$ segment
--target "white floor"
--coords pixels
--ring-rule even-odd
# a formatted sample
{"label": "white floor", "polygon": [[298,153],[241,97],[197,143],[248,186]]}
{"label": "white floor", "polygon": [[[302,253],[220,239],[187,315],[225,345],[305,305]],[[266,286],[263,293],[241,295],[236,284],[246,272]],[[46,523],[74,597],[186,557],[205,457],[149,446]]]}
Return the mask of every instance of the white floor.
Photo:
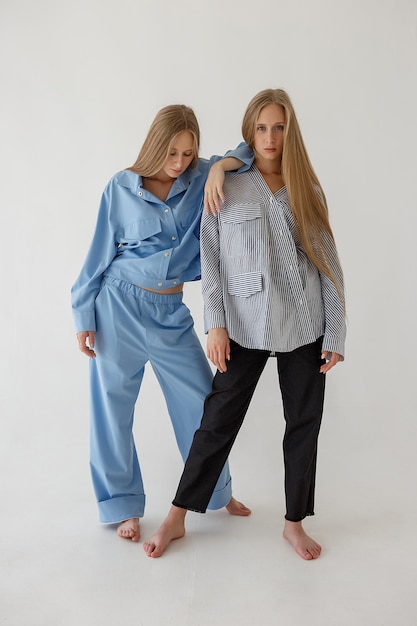
{"label": "white floor", "polygon": [[[1,481],[0,624],[11,626],[117,626],[235,626],[415,626],[417,622],[417,511],[414,468],[415,430],[408,432],[388,431],[389,417],[358,410],[355,415],[345,413],[330,390],[320,442],[316,515],[304,524],[325,549],[316,562],[305,562],[293,553],[281,536],[283,505],[281,441],[282,419],[280,409],[272,409],[278,394],[272,360],[262,380],[231,457],[235,495],[254,510],[250,519],[232,518],[223,510],[205,515],[189,514],[186,538],[174,543],[160,560],[146,558],[140,545],[117,538],[114,528],[98,525],[87,466],[87,426],[85,415],[75,414],[73,409],[84,404],[84,398],[70,402],[61,415],[47,415],[32,426],[4,420],[0,445]],[[148,536],[160,522],[173,495],[181,467],[161,398],[151,404],[145,386],[135,426],[148,494],[147,511],[142,524],[142,536]],[[141,417],[146,413],[154,424],[145,431]]]}

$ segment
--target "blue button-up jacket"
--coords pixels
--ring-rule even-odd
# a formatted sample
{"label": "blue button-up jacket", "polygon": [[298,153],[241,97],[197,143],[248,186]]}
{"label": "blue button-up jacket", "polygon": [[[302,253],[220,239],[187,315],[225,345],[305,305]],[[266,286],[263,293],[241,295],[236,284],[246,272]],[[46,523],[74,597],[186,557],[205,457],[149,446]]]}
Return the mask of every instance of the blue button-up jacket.
{"label": "blue button-up jacket", "polygon": [[[222,157],[214,156],[210,160],[200,159],[196,168],[187,170],[175,180],[165,201],[159,199],[142,187],[142,177],[129,170],[123,170],[111,178],[102,195],[95,232],[83,267],[72,289],[72,304],[76,331],[96,331],[94,306],[103,276],[109,275],[143,287],[160,290],[172,287],[182,282],[199,280],[201,275],[199,231],[203,204],[203,191],[210,166]],[[227,155],[234,156],[243,162],[242,170],[252,163],[253,154],[244,143]]]}

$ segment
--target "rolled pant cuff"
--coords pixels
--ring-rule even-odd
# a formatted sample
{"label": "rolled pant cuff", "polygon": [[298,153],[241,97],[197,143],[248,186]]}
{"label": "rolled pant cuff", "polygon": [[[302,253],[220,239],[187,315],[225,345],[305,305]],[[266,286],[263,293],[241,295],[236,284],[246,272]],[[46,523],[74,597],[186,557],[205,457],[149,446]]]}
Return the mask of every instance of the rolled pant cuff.
{"label": "rolled pant cuff", "polygon": [[222,489],[214,491],[208,504],[207,507],[210,510],[216,510],[220,509],[224,507],[229,503],[232,496],[232,479],[230,478],[226,485]]}
{"label": "rolled pant cuff", "polygon": [[112,498],[98,503],[99,513],[99,519],[101,523],[106,524],[117,523],[132,518],[143,517],[145,505],[145,495],[127,495]]}

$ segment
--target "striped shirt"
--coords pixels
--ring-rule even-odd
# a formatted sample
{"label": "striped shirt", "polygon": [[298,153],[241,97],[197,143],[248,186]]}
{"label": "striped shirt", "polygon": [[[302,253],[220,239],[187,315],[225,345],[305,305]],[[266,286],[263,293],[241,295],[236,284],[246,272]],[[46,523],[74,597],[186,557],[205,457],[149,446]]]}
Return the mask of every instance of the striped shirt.
{"label": "striped shirt", "polygon": [[[301,247],[295,228],[286,188],[282,187],[273,195],[257,167],[253,165],[246,172],[227,175],[224,183],[225,203],[218,216],[204,214],[201,227],[201,250],[205,332],[212,328],[226,327],[230,338],[243,347],[282,352],[287,352],[312,342],[323,335],[323,349],[343,356],[346,331],[344,308],[334,284],[324,275],[320,273]],[[343,276],[333,238],[327,236],[324,241],[327,260],[336,277],[340,293],[343,293]]]}

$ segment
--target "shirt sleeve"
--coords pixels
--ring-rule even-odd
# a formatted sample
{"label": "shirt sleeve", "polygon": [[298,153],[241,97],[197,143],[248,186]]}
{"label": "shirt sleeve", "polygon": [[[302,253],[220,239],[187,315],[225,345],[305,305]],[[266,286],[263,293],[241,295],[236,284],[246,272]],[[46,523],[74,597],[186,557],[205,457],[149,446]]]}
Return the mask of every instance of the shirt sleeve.
{"label": "shirt sleeve", "polygon": [[204,330],[206,333],[212,328],[226,328],[226,323],[222,292],[220,272],[220,247],[219,238],[218,217],[211,214],[209,215],[203,212],[201,224],[201,238],[200,242],[201,252],[202,278],[202,291],[204,303]]}
{"label": "shirt sleeve", "polygon": [[337,286],[326,276],[320,273],[321,287],[325,318],[325,329],[323,341],[323,350],[337,353],[344,357],[345,349],[346,327],[343,275],[334,240],[326,233],[323,239],[325,246],[326,258],[332,270],[336,280]]}
{"label": "shirt sleeve", "polygon": [[104,190],[101,200],[95,232],[86,259],[79,275],[71,290],[72,309],[76,332],[96,330],[95,313],[95,300],[99,291],[103,274],[114,258],[117,252],[118,244],[114,227],[111,220],[112,205],[114,201],[114,183],[113,178]]}

